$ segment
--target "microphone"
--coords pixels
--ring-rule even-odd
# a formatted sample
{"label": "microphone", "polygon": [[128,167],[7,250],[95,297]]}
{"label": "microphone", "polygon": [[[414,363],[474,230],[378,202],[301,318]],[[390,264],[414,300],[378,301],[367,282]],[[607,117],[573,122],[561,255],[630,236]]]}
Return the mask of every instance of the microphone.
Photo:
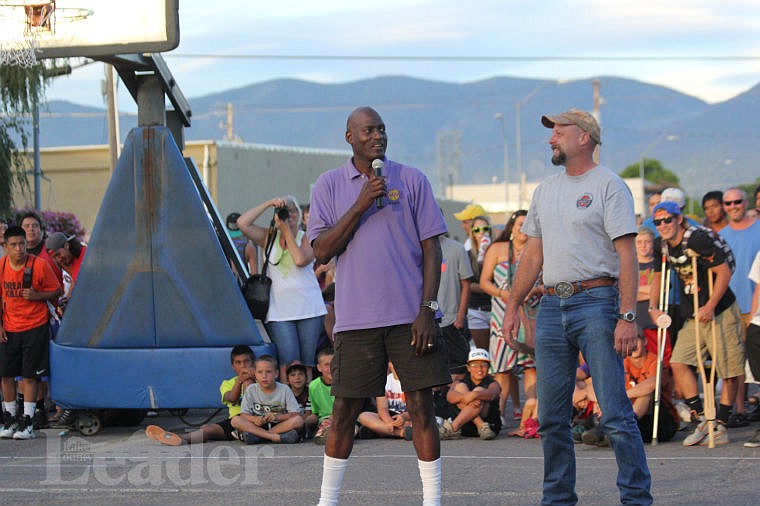
{"label": "microphone", "polygon": [[[374,159],[371,165],[376,177],[382,177],[382,170],[384,166],[384,163],[382,159]],[[380,209],[384,207],[383,199],[382,195],[376,198],[376,209]]]}

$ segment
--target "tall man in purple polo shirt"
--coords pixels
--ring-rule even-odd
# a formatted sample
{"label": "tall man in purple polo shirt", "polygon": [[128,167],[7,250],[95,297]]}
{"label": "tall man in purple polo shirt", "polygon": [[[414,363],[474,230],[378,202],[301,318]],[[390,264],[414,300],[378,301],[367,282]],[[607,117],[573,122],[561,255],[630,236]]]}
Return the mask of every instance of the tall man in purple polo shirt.
{"label": "tall man in purple polo shirt", "polygon": [[[308,233],[317,261],[324,264],[334,257],[336,271],[335,322],[335,353],[332,363],[333,420],[326,440],[320,506],[337,504],[343,476],[353,444],[354,426],[365,398],[384,395],[388,360],[392,361],[400,379],[413,423],[413,436],[423,487],[423,505],[439,504],[441,491],[440,443],[432,402],[432,387],[450,383],[445,345],[436,322],[438,307],[436,300],[440,276],[441,252],[438,236],[446,232],[446,226],[427,179],[419,170],[385,158],[387,136],[382,117],[372,108],[362,107],[353,111],[348,118],[345,139],[352,146],[353,156],[345,165],[323,174],[317,179],[312,194]],[[375,175],[371,162],[378,159],[384,162],[382,178]],[[381,198],[381,208],[375,204]]]}

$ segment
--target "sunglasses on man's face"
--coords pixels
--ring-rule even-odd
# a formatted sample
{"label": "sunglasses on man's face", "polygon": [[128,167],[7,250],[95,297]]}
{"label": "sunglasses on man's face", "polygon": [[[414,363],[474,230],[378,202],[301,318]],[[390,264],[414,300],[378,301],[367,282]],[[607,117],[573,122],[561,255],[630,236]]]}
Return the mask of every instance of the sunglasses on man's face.
{"label": "sunglasses on man's face", "polygon": [[736,199],[738,200],[724,201],[723,200],[723,204],[726,206],[739,205],[743,203],[744,199]]}
{"label": "sunglasses on man's face", "polygon": [[487,225],[486,226],[478,227],[474,227],[471,229],[473,233],[488,232],[491,230],[491,226]]}
{"label": "sunglasses on man's face", "polygon": [[674,220],[674,216],[667,216],[669,217],[658,219],[654,219],[653,222],[655,226],[659,226],[664,223],[665,224],[670,224]]}

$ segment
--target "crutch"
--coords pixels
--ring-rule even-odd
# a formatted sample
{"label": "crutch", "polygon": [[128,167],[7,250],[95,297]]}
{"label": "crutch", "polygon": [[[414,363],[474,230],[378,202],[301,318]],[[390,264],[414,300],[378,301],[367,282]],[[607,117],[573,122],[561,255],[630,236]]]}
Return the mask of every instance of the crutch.
{"label": "crutch", "polygon": [[[712,383],[707,380],[704,363],[702,356],[702,345],[700,335],[700,323],[698,319],[699,300],[698,289],[697,254],[693,251],[687,248],[687,254],[691,255],[692,261],[693,280],[692,284],[694,312],[694,322],[695,332],[696,352],[698,367],[703,387],[704,399],[704,414],[708,424],[708,448],[714,448],[714,437],[716,409],[714,399],[714,388]],[[714,378],[714,364],[711,373],[711,378]]]}
{"label": "crutch", "polygon": [[[711,327],[711,332],[712,346],[711,350],[712,360],[712,365],[710,373],[710,380],[706,387],[709,389],[709,408],[705,409],[706,416],[712,425],[712,428],[715,428],[716,413],[715,390],[715,379],[718,360],[718,352],[716,332],[716,320],[714,316],[710,321]],[[709,297],[713,296],[714,284],[713,273],[707,269]],[[709,434],[709,447],[714,449],[714,431],[711,430]],[[707,398],[707,394],[704,396]]]}
{"label": "crutch", "polygon": [[657,329],[657,363],[656,380],[654,396],[654,410],[653,419],[652,446],[658,445],[658,428],[661,399],[662,370],[663,366],[665,345],[667,337],[667,330],[671,324],[671,319],[667,313],[669,308],[670,276],[670,271],[667,267],[667,262],[666,255],[663,251],[662,258],[662,263],[660,283],[660,295],[658,305],[658,309],[664,313],[659,316],[656,321]]}

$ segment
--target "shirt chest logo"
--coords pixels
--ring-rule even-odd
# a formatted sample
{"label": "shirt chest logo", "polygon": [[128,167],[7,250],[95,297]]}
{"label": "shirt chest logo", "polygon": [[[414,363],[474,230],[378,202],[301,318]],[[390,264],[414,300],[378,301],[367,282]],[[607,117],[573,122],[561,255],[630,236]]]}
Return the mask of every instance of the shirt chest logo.
{"label": "shirt chest logo", "polygon": [[400,197],[400,193],[398,189],[390,189],[387,194],[388,198],[391,203],[395,203],[398,201]]}
{"label": "shirt chest logo", "polygon": [[583,193],[576,201],[576,207],[579,209],[586,209],[590,207],[593,201],[593,195],[590,193]]}

